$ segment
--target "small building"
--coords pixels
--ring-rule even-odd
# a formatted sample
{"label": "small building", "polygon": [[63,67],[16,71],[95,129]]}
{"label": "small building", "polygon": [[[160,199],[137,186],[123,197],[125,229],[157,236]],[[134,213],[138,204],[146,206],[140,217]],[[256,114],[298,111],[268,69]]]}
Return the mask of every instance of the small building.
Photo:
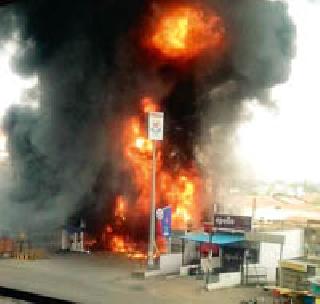
{"label": "small building", "polygon": [[275,282],[277,277],[277,269],[280,261],[284,259],[296,258],[303,256],[304,246],[304,233],[303,229],[293,229],[289,230],[263,232],[249,231],[222,231],[216,230],[212,233],[200,232],[188,233],[180,238],[183,240],[183,265],[179,274],[185,275],[194,272],[210,273],[214,278],[214,283],[210,284],[211,288],[216,288],[227,287],[242,284],[265,284],[268,282]]}

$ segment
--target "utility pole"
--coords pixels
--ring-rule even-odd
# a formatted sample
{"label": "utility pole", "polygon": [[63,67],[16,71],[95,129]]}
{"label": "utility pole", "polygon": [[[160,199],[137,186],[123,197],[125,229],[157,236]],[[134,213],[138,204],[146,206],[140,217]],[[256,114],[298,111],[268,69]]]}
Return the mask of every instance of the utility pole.
{"label": "utility pole", "polygon": [[152,142],[152,185],[151,198],[150,219],[149,239],[148,258],[148,267],[153,269],[154,265],[153,253],[155,246],[155,210],[156,202],[155,204],[156,196],[156,143],[153,139]]}
{"label": "utility pole", "polygon": [[155,241],[156,243],[155,236],[155,218],[156,214],[155,210],[156,206],[156,150],[156,141],[160,141],[163,140],[163,118],[164,114],[161,112],[149,112],[148,115],[148,139],[152,141],[152,182],[151,193],[150,216],[149,238],[148,253],[148,258],[147,262],[150,269],[154,268],[154,255]]}

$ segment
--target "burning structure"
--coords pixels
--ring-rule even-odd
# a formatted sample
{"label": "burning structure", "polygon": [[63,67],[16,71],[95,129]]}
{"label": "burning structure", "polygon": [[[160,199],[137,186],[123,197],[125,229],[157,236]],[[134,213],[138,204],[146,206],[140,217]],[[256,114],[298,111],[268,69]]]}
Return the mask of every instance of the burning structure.
{"label": "burning structure", "polygon": [[[240,0],[235,3],[226,0],[180,1],[96,1],[78,0],[76,5],[61,0],[53,2],[19,2],[2,10],[1,15],[6,17],[6,28],[0,27],[4,38],[18,31],[20,48],[14,59],[15,68],[24,75],[37,74],[39,78],[39,110],[33,111],[13,107],[7,115],[5,123],[12,163],[16,173],[14,182],[1,207],[6,218],[28,230],[49,229],[83,217],[104,248],[135,255],[145,250],[144,245],[147,237],[150,191],[151,144],[146,137],[145,127],[146,113],[155,110],[164,111],[166,119],[165,142],[159,146],[157,172],[158,176],[157,205],[173,207],[173,228],[198,227],[210,202],[212,189],[227,169],[227,137],[239,120],[241,102],[246,99],[268,100],[268,89],[287,79],[293,54],[294,28],[287,13],[286,4],[279,2]],[[163,246],[158,238],[160,251]]]}

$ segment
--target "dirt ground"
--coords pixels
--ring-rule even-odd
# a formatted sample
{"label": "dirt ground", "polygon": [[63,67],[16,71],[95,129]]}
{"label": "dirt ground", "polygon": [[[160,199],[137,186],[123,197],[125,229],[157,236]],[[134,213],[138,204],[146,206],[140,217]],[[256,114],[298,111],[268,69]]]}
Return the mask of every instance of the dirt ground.
{"label": "dirt ground", "polygon": [[[182,277],[176,276],[152,278],[145,280],[132,277],[132,271],[142,267],[122,257],[102,254],[89,256],[75,255],[54,256],[49,259],[33,261],[0,260],[0,286],[19,289],[25,291],[33,292],[52,297],[85,304],[126,303],[133,304],[137,303],[160,304],[167,303],[202,304],[237,304],[244,300],[256,298],[262,303],[268,304],[272,302],[270,296],[259,288],[234,288],[208,292],[204,290],[204,282],[193,277]],[[0,303],[18,303],[16,302],[2,302],[0,297]]]}
{"label": "dirt ground", "polygon": [[0,304],[27,304],[27,302],[19,300],[16,300],[8,298],[0,297]]}

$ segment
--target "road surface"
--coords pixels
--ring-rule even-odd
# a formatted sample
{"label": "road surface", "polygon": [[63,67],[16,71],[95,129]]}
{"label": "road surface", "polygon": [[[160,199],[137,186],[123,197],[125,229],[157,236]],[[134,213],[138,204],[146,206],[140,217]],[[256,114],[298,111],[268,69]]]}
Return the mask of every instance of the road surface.
{"label": "road surface", "polygon": [[[0,286],[13,288],[80,303],[92,304],[119,303],[139,304],[143,303],[154,304],[172,303],[197,304],[215,303],[224,304],[236,304],[254,297],[267,296],[264,292],[256,288],[238,288],[209,292],[203,290],[204,282],[193,277],[164,277],[145,280],[138,279],[131,276],[132,271],[137,269],[138,265],[129,261],[123,257],[118,257],[105,255],[85,256],[76,255],[54,256],[49,259],[34,261],[0,260]],[[271,303],[270,299],[266,298],[266,304]]]}

